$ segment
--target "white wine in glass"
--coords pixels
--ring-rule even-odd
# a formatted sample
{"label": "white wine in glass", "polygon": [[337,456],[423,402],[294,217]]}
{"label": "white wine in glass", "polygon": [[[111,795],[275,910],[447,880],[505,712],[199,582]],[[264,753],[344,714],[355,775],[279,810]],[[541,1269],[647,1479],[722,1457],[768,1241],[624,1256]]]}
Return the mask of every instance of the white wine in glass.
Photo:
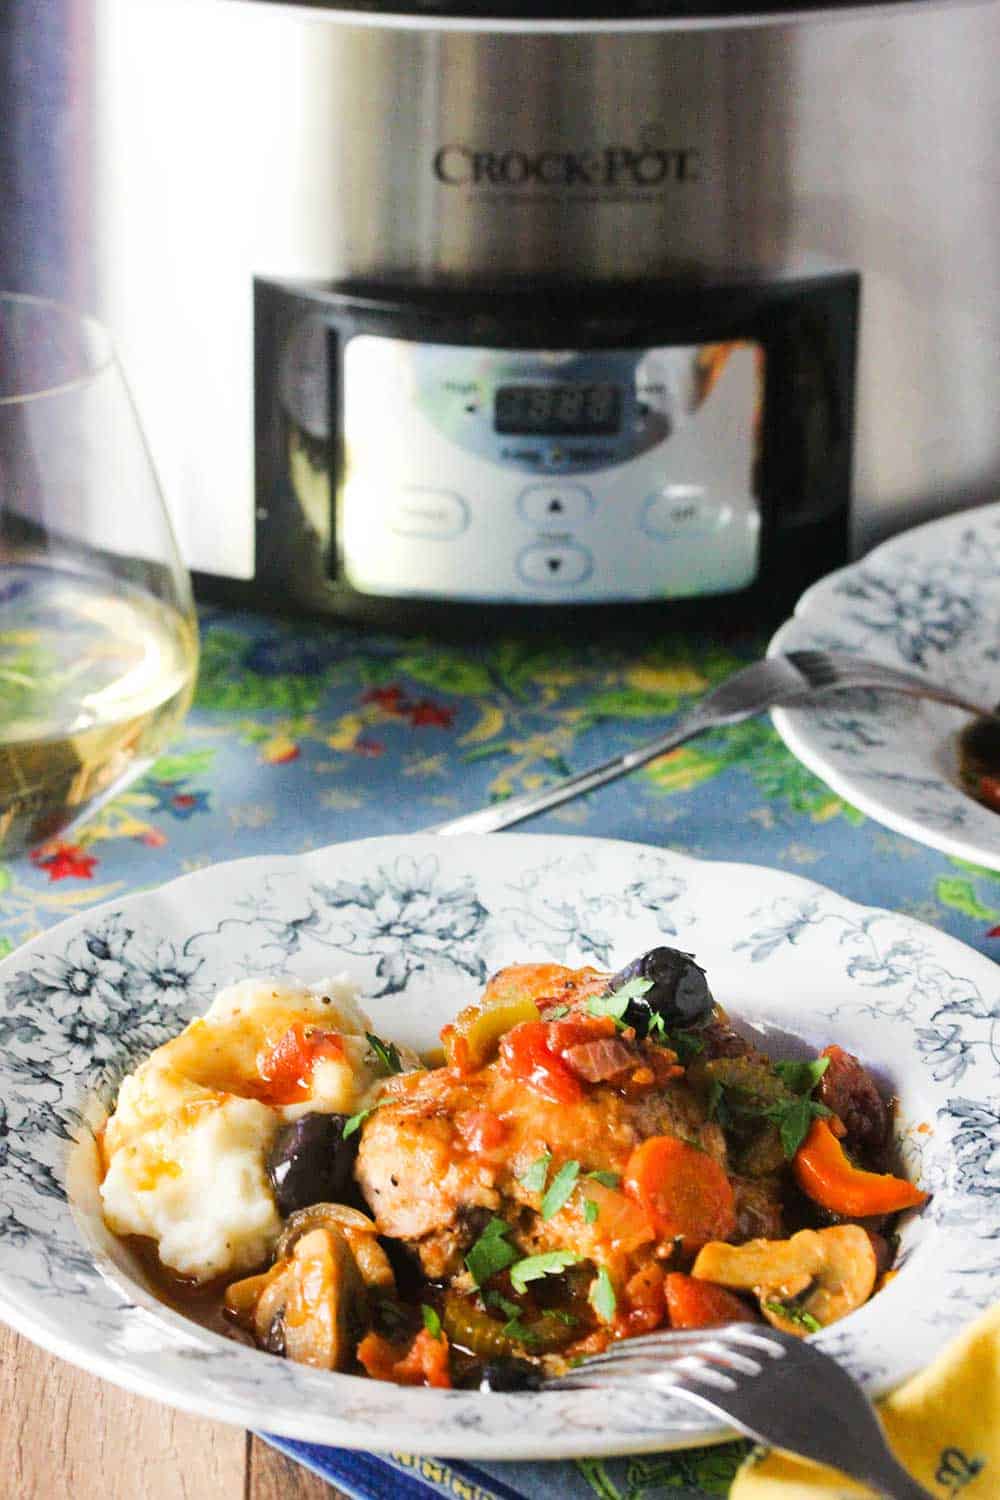
{"label": "white wine in glass", "polygon": [[142,432],[108,336],[95,321],[42,299],[0,293],[0,857],[51,838],[101,804],[150,765],[188,711],[197,667],[197,633],[188,576],[180,559]]}

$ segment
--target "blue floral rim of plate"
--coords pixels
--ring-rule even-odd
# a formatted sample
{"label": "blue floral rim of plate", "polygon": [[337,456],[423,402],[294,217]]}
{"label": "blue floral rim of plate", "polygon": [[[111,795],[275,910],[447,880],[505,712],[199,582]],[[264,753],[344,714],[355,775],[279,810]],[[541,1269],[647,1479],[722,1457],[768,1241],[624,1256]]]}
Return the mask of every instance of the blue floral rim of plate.
{"label": "blue floral rim of plate", "polygon": [[378,1032],[424,1047],[491,969],[529,957],[616,967],[664,938],[699,954],[719,999],[737,1016],[819,1046],[834,1039],[871,1062],[900,1098],[899,1145],[908,1167],[934,1194],[930,1205],[903,1228],[899,1275],[864,1308],[820,1338],[874,1392],[893,1385],[931,1358],[958,1326],[999,1295],[1000,983],[993,962],[913,919],[855,905],[802,878],[755,866],[701,862],[645,846],[600,840],[507,834],[488,838],[383,837],[286,858],[260,857],[194,873],[163,888],[83,913],[18,950],[0,968],[0,1317],[53,1352],[131,1389],[201,1414],[316,1443],[472,1458],[539,1459],[664,1450],[717,1439],[722,1430],[670,1398],[544,1393],[532,1397],[406,1389],[304,1368],[225,1340],[158,1302],[126,1248],[106,1232],[99,1216],[93,1131],[127,1067],[196,1014],[222,984],[251,973],[288,973],[307,979],[346,970],[358,979]]}

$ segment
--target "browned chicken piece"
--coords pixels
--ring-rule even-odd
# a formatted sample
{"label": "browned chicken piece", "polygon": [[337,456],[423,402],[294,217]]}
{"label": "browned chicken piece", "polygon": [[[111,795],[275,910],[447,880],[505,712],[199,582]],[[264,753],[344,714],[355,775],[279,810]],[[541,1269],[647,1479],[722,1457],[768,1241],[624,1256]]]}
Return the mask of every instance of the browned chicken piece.
{"label": "browned chicken piece", "polygon": [[[594,1171],[622,1175],[634,1146],[651,1135],[674,1135],[695,1144],[724,1166],[726,1149],[721,1129],[708,1119],[696,1095],[681,1078],[629,1097],[610,1085],[592,1085],[572,1106],[547,1099],[493,1063],[464,1078],[451,1069],[400,1075],[387,1082],[382,1103],[364,1124],[355,1175],[381,1233],[406,1242],[418,1255],[425,1274],[437,1280],[460,1272],[463,1256],[489,1214],[497,1214],[512,1225],[512,1240],[526,1253],[568,1247],[581,1254],[602,1235],[601,1262],[644,1258],[656,1252],[648,1226],[624,1195],[586,1176]],[[579,1162],[579,1187],[565,1207],[546,1222],[539,1216],[541,1193],[527,1190],[518,1179],[542,1156],[550,1156],[549,1182],[565,1162]],[[597,1223],[587,1223],[586,1198],[604,1198]]]}

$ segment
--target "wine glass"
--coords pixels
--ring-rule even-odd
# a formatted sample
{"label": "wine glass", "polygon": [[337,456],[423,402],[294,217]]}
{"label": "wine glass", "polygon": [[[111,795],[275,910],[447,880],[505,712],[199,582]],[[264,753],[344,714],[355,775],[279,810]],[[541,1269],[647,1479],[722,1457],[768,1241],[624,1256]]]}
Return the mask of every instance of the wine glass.
{"label": "wine glass", "polygon": [[0,292],[0,855],[44,841],[96,808],[149,766],[178,726],[190,704],[197,663],[197,631],[189,580],[178,552],[140,425],[108,334],[95,320],[46,299]]}

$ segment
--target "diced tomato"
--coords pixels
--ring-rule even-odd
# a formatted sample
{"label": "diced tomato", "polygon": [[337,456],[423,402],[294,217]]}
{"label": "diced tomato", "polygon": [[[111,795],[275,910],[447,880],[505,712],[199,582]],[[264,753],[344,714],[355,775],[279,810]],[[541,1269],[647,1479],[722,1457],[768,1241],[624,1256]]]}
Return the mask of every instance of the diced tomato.
{"label": "diced tomato", "polygon": [[312,1086],[312,1073],[317,1061],[324,1057],[344,1059],[343,1041],[339,1034],[319,1029],[298,1021],[291,1025],[270,1048],[264,1049],[257,1056],[256,1063],[262,1086],[259,1097],[265,1102],[277,1106],[298,1102],[309,1097]]}
{"label": "diced tomato", "polygon": [[398,1346],[376,1333],[368,1333],[357,1347],[357,1358],[371,1378],[405,1385],[418,1386],[425,1385],[443,1389],[452,1388],[448,1336],[442,1331],[436,1337],[425,1328],[420,1330],[407,1351],[401,1352]]}
{"label": "diced tomato", "polygon": [[573,1104],[583,1099],[583,1089],[576,1076],[549,1045],[549,1025],[541,1022],[524,1022],[514,1028],[503,1037],[499,1051],[501,1065],[506,1072],[552,1102]]}
{"label": "diced tomato", "polygon": [[625,1337],[633,1337],[653,1331],[666,1321],[666,1306],[664,1290],[664,1271],[654,1262],[650,1262],[630,1277],[625,1287],[624,1306],[619,1312],[615,1328]]}
{"label": "diced tomato", "polygon": [[577,1015],[544,1023],[546,1028],[549,1049],[560,1056],[572,1047],[603,1038],[610,1038],[616,1036],[617,1028],[612,1016],[601,1016]]}
{"label": "diced tomato", "polygon": [[748,1306],[732,1293],[721,1287],[678,1272],[667,1274],[665,1282],[666,1298],[671,1327],[682,1329],[707,1328],[740,1321],[757,1321]]}
{"label": "diced tomato", "polygon": [[360,1342],[356,1352],[358,1360],[371,1378],[384,1381],[392,1381],[396,1379],[395,1371],[402,1358],[399,1347],[378,1333],[370,1332]]}
{"label": "diced tomato", "polygon": [[726,1172],[710,1155],[694,1146],[673,1136],[654,1136],[647,1139],[632,1152],[626,1169],[624,1190],[641,1205],[663,1239],[681,1238],[685,1252],[691,1252],[713,1239],[725,1240],[733,1231],[736,1221],[733,1191]]}
{"label": "diced tomato", "polygon": [[509,1128],[505,1120],[491,1110],[466,1110],[455,1117],[456,1128],[468,1151],[474,1154],[479,1154],[491,1152],[502,1146],[508,1136]]}

